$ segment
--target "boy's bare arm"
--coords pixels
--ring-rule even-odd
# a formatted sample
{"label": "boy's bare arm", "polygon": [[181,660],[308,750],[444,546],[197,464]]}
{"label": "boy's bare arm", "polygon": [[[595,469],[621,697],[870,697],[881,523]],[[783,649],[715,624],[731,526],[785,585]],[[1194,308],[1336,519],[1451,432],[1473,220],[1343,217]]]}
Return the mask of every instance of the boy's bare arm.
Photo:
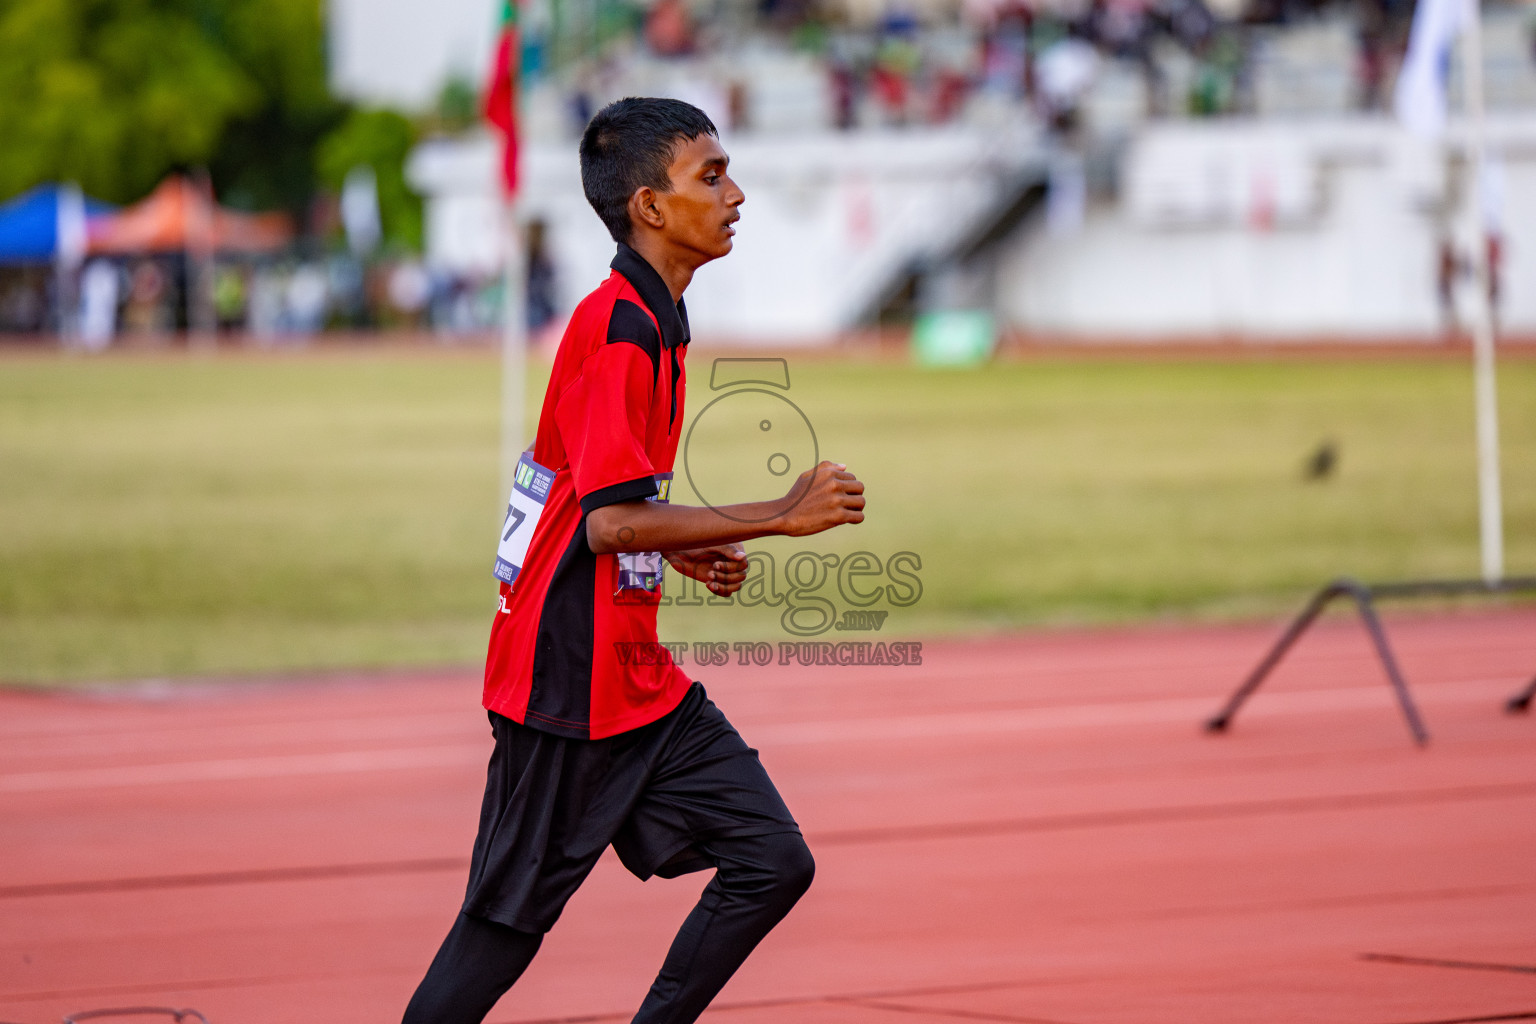
{"label": "boy's bare arm", "polygon": [[864,485],[841,464],[824,462],[802,474],[786,496],[775,500],[726,506],[720,509],[666,504],[641,500],[602,507],[587,515],[587,538],[590,549],[599,554],[638,551],[690,552],[697,549],[718,548],[765,536],[807,536],[846,523],[863,522]]}

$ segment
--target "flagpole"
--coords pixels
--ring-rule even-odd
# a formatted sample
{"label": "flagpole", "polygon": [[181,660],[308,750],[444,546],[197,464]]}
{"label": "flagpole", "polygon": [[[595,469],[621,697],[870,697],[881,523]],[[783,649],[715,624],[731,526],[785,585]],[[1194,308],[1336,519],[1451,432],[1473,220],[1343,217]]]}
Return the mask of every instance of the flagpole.
{"label": "flagpole", "polygon": [[[524,407],[527,337],[526,296],[526,247],[522,232],[519,197],[522,183],[520,169],[513,163],[505,194],[503,231],[505,240],[502,341],[502,393],[500,459],[502,497],[510,496],[519,459],[524,448]],[[519,39],[515,34],[506,45],[513,48],[508,55],[508,74],[510,81],[506,146],[511,147],[510,160],[521,161],[521,148],[515,135],[520,125],[517,108],[521,91]],[[502,31],[507,32],[506,20],[516,26],[516,0],[508,0]]]}
{"label": "flagpole", "polygon": [[510,495],[518,461],[524,448],[524,402],[527,341],[525,299],[526,278],[525,255],[517,199],[508,195],[504,207],[506,251],[504,267],[502,346],[502,390],[500,460],[502,498]]}
{"label": "flagpole", "polygon": [[87,246],[84,200],[83,194],[74,182],[61,185],[55,197],[55,243],[54,264],[58,334],[61,344],[67,347],[77,344],[81,339],[80,292],[80,273]]}
{"label": "flagpole", "polygon": [[1494,311],[1492,307],[1489,238],[1483,205],[1487,160],[1480,7],[1479,0],[1464,0],[1467,6],[1463,36],[1464,106],[1468,122],[1468,214],[1472,224],[1474,284],[1472,327],[1478,463],[1481,562],[1484,581],[1492,586],[1502,580],[1504,567],[1503,528],[1495,358]]}

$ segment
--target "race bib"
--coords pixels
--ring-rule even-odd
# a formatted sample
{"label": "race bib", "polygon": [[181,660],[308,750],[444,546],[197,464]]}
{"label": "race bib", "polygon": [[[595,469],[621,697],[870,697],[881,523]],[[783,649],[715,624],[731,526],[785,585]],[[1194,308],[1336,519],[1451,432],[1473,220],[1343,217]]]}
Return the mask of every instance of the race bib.
{"label": "race bib", "polygon": [[[621,595],[626,591],[643,591],[649,593],[658,593],[661,588],[665,563],[661,552],[632,552],[617,554],[618,572],[616,595]],[[669,473],[655,475],[657,494],[647,500],[668,504],[673,474]]]}
{"label": "race bib", "polygon": [[545,506],[555,473],[533,461],[531,452],[524,452],[519,460],[497,551],[494,574],[497,579],[510,584],[516,579],[525,561],[530,542]]}

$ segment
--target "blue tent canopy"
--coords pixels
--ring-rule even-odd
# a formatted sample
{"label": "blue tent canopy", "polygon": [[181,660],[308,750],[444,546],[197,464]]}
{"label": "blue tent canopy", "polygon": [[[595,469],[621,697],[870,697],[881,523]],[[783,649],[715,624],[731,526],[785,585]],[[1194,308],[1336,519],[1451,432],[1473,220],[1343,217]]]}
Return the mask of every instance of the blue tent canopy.
{"label": "blue tent canopy", "polygon": [[[45,263],[53,260],[57,249],[60,196],[63,190],[59,185],[43,185],[23,194],[0,207],[0,263]],[[85,207],[87,218],[109,211],[114,207],[86,197]]]}

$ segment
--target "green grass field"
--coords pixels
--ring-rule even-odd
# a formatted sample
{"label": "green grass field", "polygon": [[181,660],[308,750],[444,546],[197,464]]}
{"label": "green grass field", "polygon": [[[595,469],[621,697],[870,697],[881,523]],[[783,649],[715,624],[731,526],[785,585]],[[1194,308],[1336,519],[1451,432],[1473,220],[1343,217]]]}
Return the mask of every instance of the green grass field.
{"label": "green grass field", "polygon": [[[911,606],[875,605],[890,612],[880,636],[1174,617],[1219,618],[1282,615],[1325,579],[1343,573],[1369,578],[1476,575],[1478,565],[1470,368],[1458,359],[1112,360],[1059,356],[965,371],[927,372],[888,362],[791,358],[791,397],[813,426],[821,455],[846,462],[868,483],[869,522],[816,538],[756,542],[781,572],[796,552],[918,556],[922,596]],[[283,356],[55,358],[4,357],[0,367],[0,680],[45,681],[478,662],[496,598],[489,562],[504,503],[497,479],[498,362],[490,353],[364,350]],[[1509,571],[1536,572],[1536,361],[1521,358],[1500,367]],[[784,639],[780,608],[704,607],[665,608],[662,639]],[[1302,463],[1324,437],[1340,444],[1339,472],[1327,482],[1303,483]],[[722,495],[770,479],[752,465],[718,484]],[[694,353],[694,412],[708,396],[705,353]],[[834,577],[820,592],[841,610]],[[672,500],[695,500],[682,478]]]}

